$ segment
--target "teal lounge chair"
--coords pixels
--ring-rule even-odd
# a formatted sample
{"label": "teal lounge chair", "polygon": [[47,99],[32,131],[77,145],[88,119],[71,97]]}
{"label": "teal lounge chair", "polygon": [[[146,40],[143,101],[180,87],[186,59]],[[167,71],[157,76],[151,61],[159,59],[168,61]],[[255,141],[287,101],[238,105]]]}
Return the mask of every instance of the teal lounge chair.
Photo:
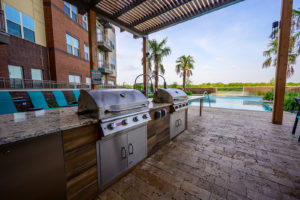
{"label": "teal lounge chair", "polygon": [[78,103],[80,92],[80,90],[72,90],[76,100]]}
{"label": "teal lounge chair", "polygon": [[0,92],[0,114],[5,114],[14,113],[18,112],[13,101],[11,96],[9,92]]}
{"label": "teal lounge chair", "polygon": [[29,96],[34,107],[35,108],[50,109],[42,92],[40,91],[28,91],[27,93]]}
{"label": "teal lounge chair", "polygon": [[59,107],[66,107],[73,106],[77,106],[77,104],[68,104],[66,100],[63,92],[61,91],[52,91],[52,93],[54,96],[57,103]]}
{"label": "teal lounge chair", "polygon": [[[296,101],[298,105],[298,109],[295,120],[292,132],[292,134],[295,134],[298,122],[300,119],[300,98],[299,97],[295,97],[295,101]],[[298,142],[300,142],[300,137],[299,135]]]}

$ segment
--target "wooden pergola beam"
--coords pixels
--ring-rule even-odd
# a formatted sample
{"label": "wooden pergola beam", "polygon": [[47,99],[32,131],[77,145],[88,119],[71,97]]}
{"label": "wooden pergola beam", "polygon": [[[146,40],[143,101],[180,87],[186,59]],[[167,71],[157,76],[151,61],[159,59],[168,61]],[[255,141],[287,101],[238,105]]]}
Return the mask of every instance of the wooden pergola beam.
{"label": "wooden pergola beam", "polygon": [[276,71],[275,85],[274,104],[273,108],[272,123],[277,124],[282,124],[283,118],[283,110],[284,100],[286,81],[286,77],[288,60],[289,48],[289,44],[291,28],[291,23],[293,4],[293,0],[282,0],[281,15],[280,27],[279,36],[279,41],[278,52],[277,59],[278,57]]}
{"label": "wooden pergola beam", "polygon": [[139,19],[135,21],[130,24],[130,27],[133,27],[144,22],[156,17],[171,10],[187,3],[194,0],[180,0],[182,1],[177,1],[172,5],[174,6],[170,6],[170,4],[165,5],[158,10],[157,10],[154,12],[150,13]]}
{"label": "wooden pergola beam", "polygon": [[128,24],[127,24],[111,15],[103,11],[97,7],[96,6],[91,9],[94,10],[96,12],[97,16],[117,26],[122,29],[127,31],[139,37],[144,37],[142,36],[148,35],[134,28],[129,27]]}
{"label": "wooden pergola beam", "polygon": [[216,10],[219,9],[226,7],[244,0],[222,0],[224,1],[220,1],[217,3],[213,4],[213,6],[205,6],[204,8],[196,9],[192,15],[192,13],[184,14],[185,15],[180,17],[178,16],[174,18],[174,19],[160,24],[143,31],[146,34],[150,34],[158,31],[175,25],[183,22],[200,16]]}
{"label": "wooden pergola beam", "polygon": [[120,10],[113,14],[113,17],[117,18],[129,11],[139,5],[146,1],[147,0],[134,0],[134,1],[126,6]]}

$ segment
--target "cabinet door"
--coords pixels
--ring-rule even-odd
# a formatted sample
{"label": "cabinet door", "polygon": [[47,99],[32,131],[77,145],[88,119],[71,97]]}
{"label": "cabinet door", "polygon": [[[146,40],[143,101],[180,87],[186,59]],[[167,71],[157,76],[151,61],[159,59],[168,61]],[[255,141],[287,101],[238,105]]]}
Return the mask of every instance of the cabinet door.
{"label": "cabinet door", "polygon": [[146,126],[143,126],[128,132],[128,165],[129,169],[131,167],[141,160],[146,157],[147,153],[147,135]]}
{"label": "cabinet door", "polygon": [[180,110],[182,111],[178,111],[171,114],[170,119],[170,136],[171,140],[173,138],[180,133],[185,130],[186,126],[185,119],[185,110]]}
{"label": "cabinet door", "polygon": [[101,140],[99,145],[100,155],[100,186],[101,188],[105,185],[111,181],[126,169],[127,167],[128,157],[127,159],[128,154],[127,149],[127,134],[122,134],[108,140],[102,141]]}

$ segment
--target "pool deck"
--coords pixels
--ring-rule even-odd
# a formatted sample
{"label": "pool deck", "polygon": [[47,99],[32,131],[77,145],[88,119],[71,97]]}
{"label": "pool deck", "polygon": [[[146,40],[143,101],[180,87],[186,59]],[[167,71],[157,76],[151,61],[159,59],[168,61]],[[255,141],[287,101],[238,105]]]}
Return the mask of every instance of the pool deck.
{"label": "pool deck", "polygon": [[284,125],[275,125],[271,123],[272,113],[268,112],[224,109],[204,107],[202,117],[198,116],[199,108],[191,106],[189,112],[188,129],[164,147],[141,163],[129,173],[101,194],[98,200],[163,200],[168,199],[172,200],[225,199],[265,199],[300,199],[300,145],[297,141],[300,131],[300,124],[294,137],[291,132],[295,118],[294,114],[284,112]]}

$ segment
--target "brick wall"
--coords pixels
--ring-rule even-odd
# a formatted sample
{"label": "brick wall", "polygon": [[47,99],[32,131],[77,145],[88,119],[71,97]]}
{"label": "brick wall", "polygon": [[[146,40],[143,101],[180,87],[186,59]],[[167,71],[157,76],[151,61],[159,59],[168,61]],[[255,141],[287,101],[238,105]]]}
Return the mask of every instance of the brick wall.
{"label": "brick wall", "polygon": [[191,91],[195,93],[196,94],[203,94],[204,91],[207,91],[209,93],[216,93],[216,88],[210,87],[202,87],[200,88],[186,88],[186,91]]}
{"label": "brick wall", "polygon": [[14,36],[10,36],[10,45],[0,45],[0,77],[4,77],[8,78],[9,76],[8,69],[8,65],[12,65],[21,66],[23,70],[23,79],[31,79],[31,68],[37,69],[41,69],[43,73],[43,80],[49,80],[49,67],[48,52],[47,48],[23,39]]}
{"label": "brick wall", "polygon": [[[64,1],[58,0],[44,0],[44,9],[45,17],[46,31],[47,45],[49,49],[50,62],[51,66],[51,75],[53,80],[60,81],[69,82],[68,76],[69,74],[76,75],[80,75],[82,83],[85,83],[85,78],[90,76],[90,65],[89,61],[84,60],[84,44],[88,44],[88,33],[82,26],[82,15],[78,14],[77,19],[78,22],[74,22],[69,16],[64,13]],[[75,38],[79,40],[79,57],[67,53],[66,34],[68,34]]]}
{"label": "brick wall", "polygon": [[[244,87],[244,94],[247,95],[255,95],[259,93],[261,93],[262,94],[267,92],[270,91],[274,90],[274,87],[270,86],[271,87],[265,86],[261,86],[263,87]],[[286,87],[286,92],[288,91],[292,91],[299,92],[300,94],[300,87],[294,86],[296,87],[291,86],[287,86],[289,87]]]}
{"label": "brick wall", "polygon": [[107,74],[106,79],[106,84],[108,84],[108,81],[113,81],[116,86],[116,77],[114,76],[108,76]]}

